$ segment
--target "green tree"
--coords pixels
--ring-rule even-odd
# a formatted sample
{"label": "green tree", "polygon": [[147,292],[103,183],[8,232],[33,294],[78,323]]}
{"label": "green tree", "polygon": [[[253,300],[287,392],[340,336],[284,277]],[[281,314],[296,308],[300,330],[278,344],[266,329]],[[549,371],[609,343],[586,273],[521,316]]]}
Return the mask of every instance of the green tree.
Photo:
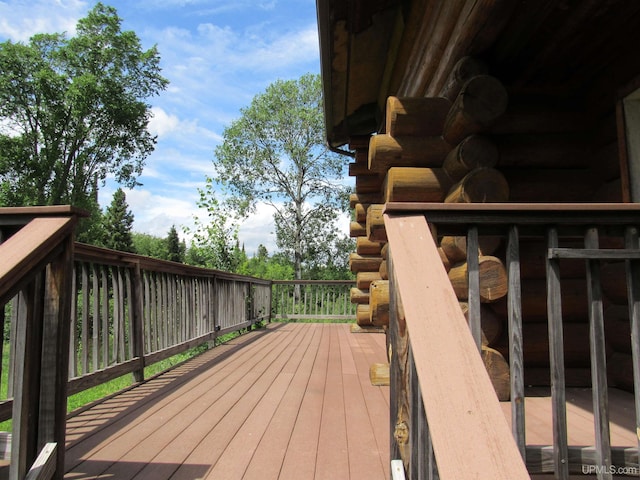
{"label": "green tree", "polygon": [[345,161],[327,149],[325,142],[321,84],[319,75],[306,74],[297,80],[283,81],[279,80],[269,86],[265,92],[254,97],[250,106],[241,110],[241,116],[223,131],[223,144],[216,148],[214,165],[218,180],[227,189],[229,205],[242,217],[253,211],[260,201],[274,208],[275,230],[278,247],[292,259],[296,278],[302,278],[304,267],[314,253],[315,246],[336,239],[337,226],[335,221],[344,204],[346,191],[339,181],[344,173]]}
{"label": "green tree", "polygon": [[166,239],[168,256],[167,257],[168,260],[183,263],[185,258],[185,253],[186,247],[184,243],[180,241],[176,228],[172,225],[170,230]]}
{"label": "green tree", "polygon": [[160,75],[160,58],[156,46],[144,51],[134,31],[121,31],[121,20],[114,8],[97,3],[85,18],[78,20],[76,37],[69,38],[64,34],[37,34],[26,44],[7,41],[0,44],[0,205],[70,204],[91,209],[98,208],[94,199],[95,189],[111,174],[118,182],[129,187],[136,185],[137,176],[141,173],[145,159],[154,149],[156,140],[147,129],[151,114],[146,99],[156,95],[167,87],[168,81]]}
{"label": "green tree", "polygon": [[103,246],[112,249],[125,252],[135,252],[132,237],[132,230],[134,218],[132,212],[128,209],[128,205],[126,201],[126,195],[122,189],[119,189],[114,193],[112,202],[105,212],[103,219]]}
{"label": "green tree", "polygon": [[185,262],[189,264],[232,272],[236,272],[242,261],[238,238],[238,223],[235,214],[219,202],[216,196],[212,179],[207,179],[205,189],[200,189],[200,200],[196,203],[199,207],[207,212],[207,220],[195,218],[195,229],[186,231],[192,234],[192,242],[187,252]]}
{"label": "green tree", "polygon": [[148,234],[135,232],[132,232],[132,241],[135,253],[154,258],[166,260],[169,256],[168,248],[166,239]]}

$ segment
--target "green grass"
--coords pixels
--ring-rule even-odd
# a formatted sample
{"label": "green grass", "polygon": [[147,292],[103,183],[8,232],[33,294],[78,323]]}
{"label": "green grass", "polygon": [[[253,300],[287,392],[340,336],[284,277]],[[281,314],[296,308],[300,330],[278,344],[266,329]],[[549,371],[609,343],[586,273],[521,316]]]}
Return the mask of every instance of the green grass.
{"label": "green grass", "polygon": [[[97,386],[78,393],[68,397],[67,406],[67,411],[70,412],[109,396],[127,388],[134,384],[133,374],[127,374]],[[209,349],[208,345],[201,345],[182,353],[173,356],[148,366],[144,370],[144,378],[147,379],[154,376],[198,355]],[[0,386],[0,398],[7,398],[8,373],[9,355],[9,344],[5,342],[2,358],[2,376]],[[216,339],[216,345],[224,343],[233,339],[240,335],[237,331],[223,335]],[[0,431],[11,431],[12,425],[12,420],[8,420],[0,423]]]}

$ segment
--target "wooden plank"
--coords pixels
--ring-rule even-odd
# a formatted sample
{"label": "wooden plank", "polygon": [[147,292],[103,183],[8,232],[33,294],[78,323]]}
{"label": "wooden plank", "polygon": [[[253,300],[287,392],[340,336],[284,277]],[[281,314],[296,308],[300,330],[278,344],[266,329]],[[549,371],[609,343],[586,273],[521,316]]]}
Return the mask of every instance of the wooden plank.
{"label": "wooden plank", "polygon": [[522,322],[521,293],[520,261],[518,228],[514,225],[509,230],[507,249],[508,299],[508,325],[509,347],[510,383],[511,419],[512,433],[522,457],[526,461],[526,442],[524,378],[523,345]]}
{"label": "wooden plank", "polygon": [[292,433],[280,473],[280,478],[286,478],[313,479],[315,474],[319,437],[321,426],[324,397],[324,390],[326,383],[331,337],[328,331],[323,330],[321,339],[309,381],[307,385],[307,390],[299,410],[298,419]]}
{"label": "wooden plank", "polygon": [[548,252],[549,258],[585,259],[590,260],[617,260],[640,259],[640,249],[608,249],[586,248],[582,249],[562,248],[551,248]]}
{"label": "wooden plank", "polygon": [[[587,289],[589,304],[589,320],[590,354],[592,383],[595,438],[597,457],[597,465],[604,467],[602,472],[598,474],[598,478],[611,479],[611,450],[609,424],[608,389],[607,383],[606,350],[602,290],[600,282],[600,265],[597,260],[591,259],[587,261]],[[598,250],[599,242],[597,228],[589,228],[585,235],[585,248]]]}
{"label": "wooden plank", "polygon": [[54,475],[56,468],[56,461],[58,449],[56,442],[50,442],[45,444],[35,461],[26,475],[25,480],[50,480]]}
{"label": "wooden plank", "polygon": [[0,245],[0,251],[3,261],[0,265],[0,304],[6,304],[20,289],[24,278],[39,265],[43,264],[47,258],[51,256],[53,249],[60,244],[64,237],[71,233],[75,224],[75,219],[60,217],[47,217],[32,220],[15,234]]}
{"label": "wooden plank", "polygon": [[[565,387],[565,376],[563,346],[562,308],[561,302],[560,279],[559,265],[557,259],[547,259],[547,298],[548,320],[549,348],[551,375],[553,430],[554,469],[557,478],[564,480],[568,478],[567,429]],[[556,229],[550,228],[548,232],[548,249],[557,248],[558,244],[558,235]]]}
{"label": "wooden plank", "polygon": [[[125,401],[121,408],[122,414],[107,421],[105,432],[98,436],[81,439],[75,446],[72,453],[78,471],[97,476],[105,472],[124,480],[128,478],[149,479],[167,478],[174,474],[179,478],[178,471],[184,463],[183,471],[187,472],[194,459],[207,449],[209,458],[195,463],[208,466],[196,476],[203,478],[209,465],[213,465],[232,437],[232,430],[228,426],[254,409],[257,402],[268,388],[275,375],[286,359],[285,351],[300,333],[285,331],[280,343],[266,335],[257,335],[259,346],[235,356],[224,356],[219,368],[198,372],[197,361],[194,369],[185,364],[184,369],[178,369],[165,380],[161,379],[145,401],[131,409],[131,401]],[[162,388],[171,379],[171,389]],[[273,348],[265,348],[274,343]]]}
{"label": "wooden plank", "polygon": [[[294,379],[297,370],[303,360],[307,355],[309,336],[313,336],[313,331],[309,330],[297,345],[295,349],[287,356],[287,360],[275,377],[268,389],[240,427],[235,433],[222,453],[219,460],[207,474],[207,478],[217,479],[222,478],[246,478],[245,474],[248,466],[264,436],[280,404],[283,400]],[[264,479],[261,475],[259,478]]]}
{"label": "wooden plank", "polygon": [[[69,344],[71,335],[69,321],[71,299],[68,294],[72,283],[73,267],[73,240],[70,235],[65,242],[63,253],[48,266],[45,273],[43,310],[42,315],[42,328],[43,329],[41,367],[39,391],[38,446],[54,443],[58,445],[65,445],[67,402]],[[55,450],[55,479],[62,479],[64,474],[64,465],[65,451],[63,447]]]}
{"label": "wooden plank", "polygon": [[467,234],[467,249],[466,256],[467,260],[468,292],[468,323],[473,338],[480,352],[482,341],[480,301],[479,245],[478,242],[478,228],[475,226],[469,226]]}
{"label": "wooden plank", "polygon": [[[412,344],[419,347],[413,351],[440,476],[454,478],[465,478],[471,472],[481,472],[488,478],[528,478],[527,471],[498,404],[494,391],[447,276],[425,219],[421,216],[399,216],[384,214],[399,288]],[[461,451],[466,452],[463,456],[457,454]],[[424,276],[426,270],[431,274]]]}
{"label": "wooden plank", "polygon": [[318,325],[309,325],[311,335],[306,352],[296,370],[290,386],[285,393],[271,420],[269,428],[262,438],[254,454],[248,463],[243,479],[248,479],[265,480],[278,479],[292,434],[300,414],[302,404],[306,394],[306,389],[311,377],[316,356],[319,348],[322,335],[322,327]]}
{"label": "wooden plank", "polygon": [[38,402],[39,398],[38,385],[41,374],[40,368],[41,364],[42,324],[40,320],[42,315],[42,278],[39,274],[34,281],[19,295],[19,315],[17,321],[14,373],[14,391],[11,460],[9,475],[9,480],[21,480],[25,477],[30,465],[37,456],[36,446],[38,431],[37,427],[38,417]]}
{"label": "wooden plank", "polygon": [[[627,262],[627,282],[629,310],[632,355],[634,368],[633,372],[634,384],[634,394],[636,418],[636,434],[638,442],[638,451],[640,457],[640,261],[631,260]],[[627,248],[638,248],[640,243],[638,227],[628,227],[625,233],[625,243]]]}

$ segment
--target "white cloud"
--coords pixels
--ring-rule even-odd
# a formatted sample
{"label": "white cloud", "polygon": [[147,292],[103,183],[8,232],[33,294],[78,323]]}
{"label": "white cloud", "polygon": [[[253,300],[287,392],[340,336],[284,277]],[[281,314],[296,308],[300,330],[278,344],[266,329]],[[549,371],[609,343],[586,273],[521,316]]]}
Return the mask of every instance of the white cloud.
{"label": "white cloud", "polygon": [[248,256],[253,256],[257,251],[258,245],[263,244],[271,255],[277,250],[276,245],[276,237],[274,232],[273,207],[263,203],[259,203],[256,208],[256,212],[243,221],[239,229],[239,238],[241,245],[245,245],[245,250]]}
{"label": "white cloud", "polygon": [[74,35],[77,20],[86,15],[89,3],[81,0],[57,0],[53,2],[45,0],[37,0],[26,2],[0,2],[0,36],[11,40],[24,42],[37,33],[45,33],[66,32],[70,35]]}

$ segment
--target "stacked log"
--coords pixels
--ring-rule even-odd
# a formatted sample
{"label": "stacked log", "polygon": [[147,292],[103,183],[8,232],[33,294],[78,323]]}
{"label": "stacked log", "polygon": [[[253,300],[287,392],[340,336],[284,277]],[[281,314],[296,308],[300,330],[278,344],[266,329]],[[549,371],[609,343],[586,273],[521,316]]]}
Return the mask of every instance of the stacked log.
{"label": "stacked log", "polygon": [[356,287],[351,289],[350,295],[352,303],[356,303],[356,323],[361,327],[367,328],[373,326],[371,319],[370,296],[370,287],[372,283],[381,280],[379,269],[383,259],[381,255],[382,243],[368,238],[367,232],[367,218],[372,205],[379,205],[381,201],[380,192],[383,179],[378,173],[369,169],[368,164],[369,137],[351,139],[350,148],[355,151],[354,163],[349,164],[349,174],[355,177],[356,186],[355,191],[350,197],[350,206],[354,211],[353,220],[350,226],[350,236],[356,239],[356,252],[351,254],[349,261],[351,271],[356,274]]}
{"label": "stacked log", "polygon": [[[355,214],[350,234],[357,238],[357,253],[351,256],[350,267],[357,275],[357,286],[352,292],[352,301],[357,304],[357,316],[359,325],[387,325],[389,316],[388,274],[386,260],[386,234],[383,217],[384,204],[390,202],[501,202],[509,200],[509,187],[505,178],[495,167],[498,162],[498,150],[489,138],[480,134],[499,117],[506,107],[506,93],[499,81],[485,74],[486,70],[474,60],[466,59],[446,86],[449,98],[403,98],[391,97],[387,100],[384,132],[371,137],[366,150],[362,144],[356,145],[356,162],[350,166],[350,172],[356,176],[356,190],[350,201]],[[503,262],[493,254],[500,244],[500,239],[482,238],[480,252],[482,301],[493,302],[505,295],[507,283]],[[508,396],[508,366],[501,353],[491,348],[503,329],[496,325],[497,316],[483,306],[483,323],[492,330],[484,334],[488,370],[494,372],[496,389],[500,396]],[[438,251],[461,300],[466,299],[466,253],[465,238],[447,238]],[[362,166],[365,149],[367,153],[367,169]]]}

